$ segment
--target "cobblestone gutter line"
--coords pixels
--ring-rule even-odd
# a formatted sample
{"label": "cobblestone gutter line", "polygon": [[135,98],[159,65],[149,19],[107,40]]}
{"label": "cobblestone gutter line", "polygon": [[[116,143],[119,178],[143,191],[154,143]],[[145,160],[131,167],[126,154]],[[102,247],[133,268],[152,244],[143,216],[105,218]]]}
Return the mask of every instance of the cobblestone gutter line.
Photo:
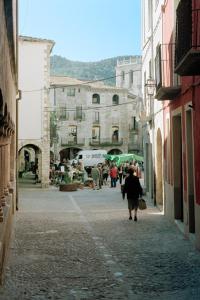
{"label": "cobblestone gutter line", "polygon": [[130,287],[125,283],[123,278],[124,274],[120,265],[116,257],[113,256],[108,249],[104,244],[101,238],[97,236],[96,235],[92,227],[78,204],[72,195],[68,195],[76,211],[79,215],[81,220],[92,239],[93,239],[98,251],[101,255],[107,266],[111,272],[113,276],[118,283],[120,283],[121,288],[124,292],[126,294],[127,292],[127,299],[134,299],[134,294]]}

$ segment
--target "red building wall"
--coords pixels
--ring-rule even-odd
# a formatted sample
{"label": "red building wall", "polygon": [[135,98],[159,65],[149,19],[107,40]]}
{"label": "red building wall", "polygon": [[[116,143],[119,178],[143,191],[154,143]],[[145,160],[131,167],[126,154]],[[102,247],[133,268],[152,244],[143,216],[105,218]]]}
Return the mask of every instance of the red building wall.
{"label": "red building wall", "polygon": [[[167,139],[166,124],[166,116],[170,113],[171,118],[170,125],[170,141],[171,143],[172,129],[172,115],[174,110],[181,107],[182,117],[182,141],[183,147],[182,152],[183,174],[183,184],[184,192],[185,196],[187,192],[187,174],[186,151],[186,134],[185,105],[192,101],[193,111],[193,129],[194,151],[194,167],[195,195],[196,203],[200,204],[200,76],[185,76],[181,78],[181,92],[178,97],[177,97],[171,101],[165,101],[164,106],[164,131],[165,139]],[[163,30],[162,34],[163,38],[163,44],[169,44],[175,41],[175,31],[176,25],[174,21],[175,20],[174,16],[175,10],[173,1],[167,1],[166,5],[163,8]],[[199,37],[199,43],[200,41],[200,10],[199,13],[199,21],[195,23],[199,28],[193,28],[193,33]],[[193,0],[192,2],[193,8],[197,8],[200,9],[200,1]],[[170,166],[171,171],[171,175],[170,182],[173,186],[173,171],[172,173],[173,165]],[[165,145],[164,154],[164,158],[166,162],[171,164],[173,163],[172,160],[166,161],[166,147]],[[172,152],[172,142],[171,144],[171,154]],[[184,196],[185,200],[188,198]],[[172,157],[172,153],[170,156]]]}

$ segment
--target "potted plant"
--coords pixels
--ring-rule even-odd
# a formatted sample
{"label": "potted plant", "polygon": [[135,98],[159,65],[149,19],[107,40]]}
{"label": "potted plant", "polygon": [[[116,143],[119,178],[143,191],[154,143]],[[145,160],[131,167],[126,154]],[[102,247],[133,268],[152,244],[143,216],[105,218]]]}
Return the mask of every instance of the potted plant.
{"label": "potted plant", "polygon": [[67,172],[65,172],[61,183],[60,182],[59,189],[61,191],[77,191],[77,184],[72,182],[71,178],[70,177]]}

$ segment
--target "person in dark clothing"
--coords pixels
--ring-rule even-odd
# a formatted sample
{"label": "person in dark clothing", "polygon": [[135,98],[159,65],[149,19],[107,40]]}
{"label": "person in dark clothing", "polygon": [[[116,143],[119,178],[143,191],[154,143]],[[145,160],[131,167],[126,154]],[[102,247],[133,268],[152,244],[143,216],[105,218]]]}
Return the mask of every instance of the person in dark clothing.
{"label": "person in dark clothing", "polygon": [[137,212],[138,208],[139,196],[142,196],[143,192],[140,182],[138,177],[134,175],[134,169],[130,168],[128,172],[129,174],[129,175],[125,180],[125,182],[122,195],[123,195],[123,199],[125,198],[125,194],[127,194],[128,205],[129,215],[129,220],[132,220],[132,211],[134,208],[134,221],[137,221]]}

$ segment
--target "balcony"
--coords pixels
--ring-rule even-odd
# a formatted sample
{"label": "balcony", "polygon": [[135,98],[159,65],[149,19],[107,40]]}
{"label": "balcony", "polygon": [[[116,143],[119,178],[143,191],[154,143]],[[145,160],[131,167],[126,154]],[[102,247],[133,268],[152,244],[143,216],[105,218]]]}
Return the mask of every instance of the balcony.
{"label": "balcony", "polygon": [[69,112],[67,112],[65,106],[63,109],[61,106],[59,113],[58,112],[59,120],[60,121],[65,121],[69,120]]}
{"label": "balcony", "polygon": [[140,145],[139,147],[138,143],[129,143],[128,146],[128,150],[129,152],[133,151],[138,152],[140,151]]}
{"label": "balcony", "polygon": [[85,121],[85,113],[82,112],[80,113],[75,112],[74,115],[74,120],[77,121],[82,122],[80,121]]}
{"label": "balcony", "polygon": [[61,146],[65,146],[69,147],[76,146],[84,146],[85,144],[85,140],[83,137],[82,139],[80,138],[68,139],[70,138],[62,138],[61,141]]}
{"label": "balcony", "polygon": [[129,130],[131,133],[138,134],[138,126],[134,124],[129,124]]}
{"label": "balcony", "polygon": [[110,138],[102,138],[100,139],[90,139],[90,146],[104,147],[109,146],[119,146],[123,145],[123,139],[118,139],[118,140]]}
{"label": "balcony", "polygon": [[177,16],[176,33],[175,61],[175,72],[182,76],[187,76],[200,75],[200,9],[192,9],[192,0],[181,0],[179,4],[176,12]]}
{"label": "balcony", "polygon": [[181,90],[180,81],[180,79],[178,75],[174,73],[174,57],[175,45],[173,44],[162,44],[157,48],[157,52],[155,60],[155,66],[156,88],[156,93],[155,98],[159,100],[172,100],[177,97]]}
{"label": "balcony", "polygon": [[93,125],[99,125],[100,124],[100,120],[98,119],[94,119],[93,121]]}

